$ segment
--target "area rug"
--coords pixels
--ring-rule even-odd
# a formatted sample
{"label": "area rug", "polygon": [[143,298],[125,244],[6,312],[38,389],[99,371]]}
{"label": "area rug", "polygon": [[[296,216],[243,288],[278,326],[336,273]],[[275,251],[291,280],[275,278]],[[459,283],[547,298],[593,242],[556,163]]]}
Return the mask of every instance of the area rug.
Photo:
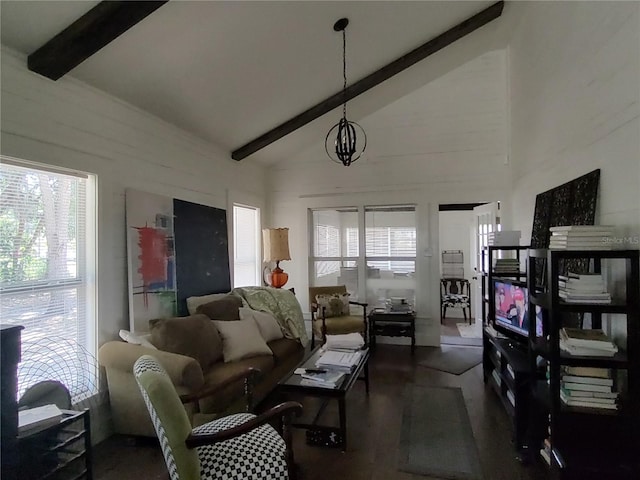
{"label": "area rug", "polygon": [[464,347],[444,346],[444,345],[439,348],[431,348],[421,353],[421,357],[417,364],[419,365],[457,375],[461,374],[482,362],[482,349],[477,347]]}
{"label": "area rug", "polygon": [[404,406],[400,445],[399,470],[411,473],[444,479],[463,480],[483,480],[482,471],[474,438],[461,389],[448,387],[430,387],[414,385],[408,385],[404,395]]}
{"label": "area rug", "polygon": [[457,323],[456,326],[459,333],[461,337],[468,338],[482,338],[482,328],[481,323],[477,322],[479,323],[474,323],[470,325],[467,323]]}

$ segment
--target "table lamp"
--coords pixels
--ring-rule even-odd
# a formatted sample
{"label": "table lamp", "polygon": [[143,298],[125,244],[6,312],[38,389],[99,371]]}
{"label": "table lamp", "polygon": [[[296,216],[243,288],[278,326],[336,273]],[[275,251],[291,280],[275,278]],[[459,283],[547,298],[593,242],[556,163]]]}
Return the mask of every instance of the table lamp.
{"label": "table lamp", "polygon": [[275,288],[281,288],[288,282],[288,274],[283,271],[279,266],[279,262],[283,260],[291,260],[288,242],[288,228],[269,228],[263,230],[263,254],[265,262],[276,262],[276,267],[270,272],[267,284]]}

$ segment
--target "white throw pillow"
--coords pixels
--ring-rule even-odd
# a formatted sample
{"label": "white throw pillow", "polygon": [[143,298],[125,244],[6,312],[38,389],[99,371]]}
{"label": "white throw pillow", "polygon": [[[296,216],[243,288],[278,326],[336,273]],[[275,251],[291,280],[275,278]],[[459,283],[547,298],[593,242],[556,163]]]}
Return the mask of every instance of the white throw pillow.
{"label": "white throw pillow", "polygon": [[120,338],[124,340],[125,342],[133,344],[140,345],[144,347],[156,350],[158,349],[149,341],[151,334],[136,334],[131,332],[127,330],[121,329],[119,333]]}
{"label": "white throw pillow", "polygon": [[244,321],[255,321],[263,338],[267,342],[283,338],[283,333],[278,322],[274,316],[269,313],[250,309],[248,308],[239,308],[240,319]]}
{"label": "white throw pillow", "polygon": [[201,296],[193,296],[186,299],[187,308],[190,315],[196,314],[198,306],[209,303],[227,296],[229,292],[225,293],[220,293],[212,294]]}
{"label": "white throw pillow", "polygon": [[261,334],[255,321],[220,321],[212,320],[217,328],[222,338],[223,356],[225,363],[261,355],[273,355],[273,353],[266,343]]}

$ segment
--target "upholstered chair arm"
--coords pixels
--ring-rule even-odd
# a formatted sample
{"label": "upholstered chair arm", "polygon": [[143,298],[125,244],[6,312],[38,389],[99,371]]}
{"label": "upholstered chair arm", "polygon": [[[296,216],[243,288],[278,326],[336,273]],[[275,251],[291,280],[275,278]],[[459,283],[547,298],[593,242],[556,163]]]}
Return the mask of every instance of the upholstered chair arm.
{"label": "upholstered chair arm", "polygon": [[144,355],[151,355],[157,359],[166,371],[174,385],[187,387],[190,391],[196,391],[202,388],[204,381],[203,373],[199,363],[192,357],[154,349],[120,341],[110,341],[101,346],[98,353],[99,363],[106,368],[118,370],[132,374],[133,366],[137,359]]}
{"label": "upholstered chair arm", "polygon": [[221,442],[242,435],[275,419],[282,419],[283,423],[283,427],[289,425],[293,414],[299,416],[302,411],[302,405],[297,402],[288,401],[280,404],[238,426],[225,430],[210,434],[190,434],[184,442],[189,449]]}
{"label": "upholstered chair arm", "polygon": [[180,398],[183,404],[194,402],[198,402],[199,400],[215,394],[227,386],[243,379],[245,382],[245,386],[246,408],[248,412],[252,409],[253,397],[253,389],[258,379],[262,372],[258,369],[253,367],[247,367],[247,368],[230,376],[214,386],[206,387],[192,393],[181,395]]}
{"label": "upholstered chair arm", "polygon": [[350,299],[349,304],[362,306],[363,307],[365,308],[368,307],[368,303],[353,301],[351,301]]}

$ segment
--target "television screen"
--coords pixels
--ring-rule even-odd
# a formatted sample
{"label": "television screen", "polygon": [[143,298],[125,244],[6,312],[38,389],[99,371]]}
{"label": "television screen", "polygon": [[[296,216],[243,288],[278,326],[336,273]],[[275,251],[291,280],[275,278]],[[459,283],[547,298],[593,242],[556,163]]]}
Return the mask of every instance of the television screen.
{"label": "television screen", "polygon": [[[495,308],[495,324],[505,329],[525,337],[528,336],[529,322],[532,321],[529,309],[529,300],[527,287],[522,285],[500,280],[494,280]],[[541,310],[536,306],[535,313],[536,336],[542,336]]]}

